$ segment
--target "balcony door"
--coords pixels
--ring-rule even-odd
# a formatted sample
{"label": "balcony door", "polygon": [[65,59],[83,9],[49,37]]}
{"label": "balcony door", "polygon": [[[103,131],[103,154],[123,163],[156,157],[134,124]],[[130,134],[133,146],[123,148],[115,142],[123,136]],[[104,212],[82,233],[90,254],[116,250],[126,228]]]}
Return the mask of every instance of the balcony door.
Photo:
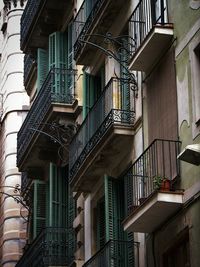
{"label": "balcony door", "polygon": [[147,91],[148,119],[148,123],[149,143],[151,143],[155,138],[170,139],[177,140],[178,134],[178,120],[177,105],[176,82],[175,70],[174,59],[174,53],[172,49],[163,57],[162,61],[158,64],[154,70],[149,76],[146,81]]}
{"label": "balcony door", "polygon": [[67,173],[66,168],[57,167],[57,166],[51,163],[50,162],[49,179],[48,183],[47,202],[48,206],[47,207],[47,226],[52,227],[58,227],[67,228],[67,224],[68,216],[67,212],[68,208],[68,185],[66,177],[67,177]]}
{"label": "balcony door", "polygon": [[[148,78],[146,82],[147,98],[147,103],[148,107],[147,111],[148,117],[148,124],[149,144],[158,138],[168,140],[178,140],[178,120],[177,103],[176,80],[175,74],[174,55],[174,51],[170,50],[161,61],[154,70]],[[166,156],[171,152],[167,152],[170,148],[167,151],[167,143],[165,146],[159,145],[157,154],[158,152],[166,159],[164,163],[165,169],[165,175],[170,171],[171,175],[171,180],[177,176],[177,168],[176,164],[172,165],[171,161],[176,162],[176,153],[174,150],[173,156],[171,153],[171,158]],[[157,157],[159,158],[158,165],[161,166],[157,169],[162,169],[161,163],[162,163],[161,157]]]}
{"label": "balcony door", "polygon": [[67,81],[66,77],[65,72],[67,68],[67,35],[63,33],[59,32],[53,32],[49,37],[49,70],[52,70],[53,74],[52,85],[52,92],[55,97],[63,98],[61,97],[68,93],[66,89],[67,87]]}
{"label": "balcony door", "polygon": [[63,33],[61,32],[56,32],[52,33],[49,37],[49,70],[53,70],[54,71],[53,80],[53,92],[56,96],[57,93],[62,99],[62,96],[69,95],[69,96],[73,94],[73,90],[74,84],[73,75],[66,75],[68,71],[68,69],[72,70],[74,65],[73,58],[72,35],[72,23],[69,23],[68,26],[67,31]]}
{"label": "balcony door", "polygon": [[86,118],[87,115],[87,126],[84,133],[85,137],[84,139],[85,141],[85,146],[90,139],[101,124],[104,113],[103,104],[102,100],[97,102],[101,96],[102,86],[102,80],[101,75],[92,75],[85,72],[84,75],[83,97],[83,118]]}
{"label": "balcony door", "polygon": [[104,266],[126,267],[134,267],[134,253],[133,246],[129,242],[130,246],[124,245],[123,241],[133,241],[133,235],[125,233],[122,226],[122,222],[124,218],[124,198],[123,181],[115,179],[106,175],[105,174],[104,181],[104,195],[97,204],[97,250],[101,250],[108,241],[113,240],[114,242],[110,244],[110,249],[109,247],[110,254],[105,259]]}
{"label": "balcony door", "polygon": [[[48,237],[50,242],[54,241],[49,249],[53,253],[58,253],[55,255],[65,255],[71,263],[73,258],[75,243],[75,236],[72,230],[73,221],[75,217],[75,208],[73,199],[68,186],[68,167],[59,167],[51,163],[50,162],[49,173],[49,179],[47,187],[46,204],[47,202],[46,209],[46,226],[55,229]],[[57,246],[55,241],[62,241],[63,246]],[[59,234],[61,230],[62,234]],[[68,244],[68,246],[65,245]]]}

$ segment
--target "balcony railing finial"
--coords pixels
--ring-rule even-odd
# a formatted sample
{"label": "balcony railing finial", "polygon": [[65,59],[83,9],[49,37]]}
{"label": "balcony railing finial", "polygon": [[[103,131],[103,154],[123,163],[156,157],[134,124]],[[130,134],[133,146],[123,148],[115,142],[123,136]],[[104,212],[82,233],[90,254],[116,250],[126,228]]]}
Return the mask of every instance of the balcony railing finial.
{"label": "balcony railing finial", "polygon": [[25,2],[28,0],[3,0],[4,2],[5,8],[8,10],[12,9],[11,8],[11,3],[13,3],[13,5],[16,9],[17,5],[17,2],[19,2],[21,7],[23,7]]}

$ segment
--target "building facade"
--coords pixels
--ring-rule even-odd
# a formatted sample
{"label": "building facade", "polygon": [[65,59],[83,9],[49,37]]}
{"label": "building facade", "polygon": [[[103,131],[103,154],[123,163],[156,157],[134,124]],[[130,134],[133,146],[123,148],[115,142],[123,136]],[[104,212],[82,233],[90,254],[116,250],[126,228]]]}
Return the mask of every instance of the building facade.
{"label": "building facade", "polygon": [[136,267],[168,267],[177,266],[198,267],[200,263],[199,249],[200,245],[199,211],[200,207],[199,194],[200,190],[199,171],[200,158],[199,137],[199,113],[200,27],[199,13],[200,9],[200,1],[141,0],[111,1],[98,0],[72,1],[54,1],[28,0],[21,21],[21,49],[25,55],[24,60],[24,85],[30,100],[30,109],[18,134],[17,166],[22,174],[21,194],[29,209],[27,228],[27,242],[22,256],[16,266],[35,266]]}
{"label": "building facade", "polygon": [[0,45],[1,49],[0,56],[0,124],[0,206],[0,265],[6,267],[15,266],[21,255],[26,239],[26,229],[23,217],[25,211],[21,205],[15,201],[13,197],[19,197],[19,192],[14,189],[21,185],[21,175],[16,165],[17,143],[17,133],[21,126],[29,107],[29,101],[23,85],[23,54],[20,49],[20,21],[24,6],[24,1],[1,1],[1,11],[0,26],[1,30],[0,35]]}

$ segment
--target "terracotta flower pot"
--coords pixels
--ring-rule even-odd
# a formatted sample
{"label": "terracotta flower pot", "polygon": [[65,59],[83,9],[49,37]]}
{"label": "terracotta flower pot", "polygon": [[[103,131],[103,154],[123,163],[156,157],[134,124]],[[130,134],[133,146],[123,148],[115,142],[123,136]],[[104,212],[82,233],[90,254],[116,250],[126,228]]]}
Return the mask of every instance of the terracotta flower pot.
{"label": "terracotta flower pot", "polygon": [[170,186],[171,188],[170,184],[170,180],[168,179],[164,179],[161,183],[161,185],[160,190],[163,191],[170,191]]}

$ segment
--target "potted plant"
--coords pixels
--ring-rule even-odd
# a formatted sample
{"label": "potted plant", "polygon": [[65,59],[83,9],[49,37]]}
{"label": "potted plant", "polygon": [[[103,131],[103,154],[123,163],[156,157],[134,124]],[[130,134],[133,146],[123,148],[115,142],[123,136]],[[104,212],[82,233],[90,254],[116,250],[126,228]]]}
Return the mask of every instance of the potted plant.
{"label": "potted plant", "polygon": [[155,176],[154,179],[153,184],[154,182],[154,188],[157,190],[166,191],[170,191],[170,180],[168,178],[161,176]]}

